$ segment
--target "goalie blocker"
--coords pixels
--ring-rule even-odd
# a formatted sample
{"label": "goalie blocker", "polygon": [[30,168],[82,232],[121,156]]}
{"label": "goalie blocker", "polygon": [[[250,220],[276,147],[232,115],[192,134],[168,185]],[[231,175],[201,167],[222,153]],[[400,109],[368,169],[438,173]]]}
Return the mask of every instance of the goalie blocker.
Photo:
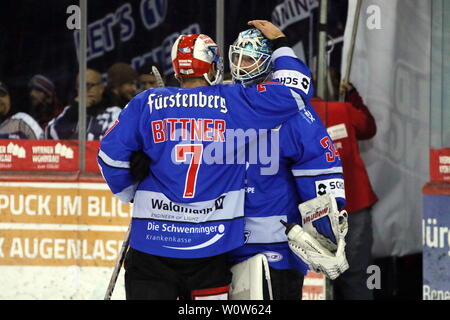
{"label": "goalie blocker", "polygon": [[[284,221],[280,221],[286,226],[286,232],[290,249],[307,264],[312,271],[322,273],[333,280],[348,269],[349,266],[345,254],[345,236],[348,230],[347,217],[349,216],[345,210],[339,212],[335,199],[331,194],[326,194],[315,198],[299,205],[303,226],[297,224],[287,225]],[[320,230],[314,222],[320,219],[325,219],[329,224],[335,239],[327,237],[320,232]]]}

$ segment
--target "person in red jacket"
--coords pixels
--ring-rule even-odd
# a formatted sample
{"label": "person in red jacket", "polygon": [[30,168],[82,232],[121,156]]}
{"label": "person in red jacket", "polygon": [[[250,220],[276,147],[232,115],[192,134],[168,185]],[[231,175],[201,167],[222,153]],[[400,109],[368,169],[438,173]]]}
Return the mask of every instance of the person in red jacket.
{"label": "person in red jacket", "polygon": [[351,84],[343,83],[340,90],[345,90],[346,96],[345,102],[328,102],[318,98],[314,98],[310,101],[323,122],[339,153],[342,162],[346,197],[347,202],[344,208],[349,214],[348,222],[349,230],[346,239],[347,245],[346,252],[350,268],[333,282],[335,300],[373,300],[373,292],[366,286],[367,276],[367,268],[371,263],[371,249],[373,241],[371,218],[371,207],[376,203],[378,199],[372,188],[365,166],[359,151],[358,140],[365,140],[373,138],[376,133],[376,125],[375,120],[355,88]]}

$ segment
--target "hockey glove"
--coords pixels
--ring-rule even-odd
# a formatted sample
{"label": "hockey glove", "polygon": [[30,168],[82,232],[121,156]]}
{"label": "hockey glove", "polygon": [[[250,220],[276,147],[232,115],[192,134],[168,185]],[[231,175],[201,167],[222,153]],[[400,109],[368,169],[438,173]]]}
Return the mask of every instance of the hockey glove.
{"label": "hockey glove", "polygon": [[149,175],[150,171],[150,158],[141,150],[139,151],[133,152],[130,158],[130,172],[132,176],[135,181],[140,181],[147,177]]}
{"label": "hockey glove", "polygon": [[344,239],[339,239],[336,252],[333,253],[325,247],[316,239],[305,231],[300,225],[296,224],[287,227],[286,232],[290,249],[309,266],[310,269],[317,273],[322,273],[333,280],[346,271],[349,267],[345,254],[345,243]]}
{"label": "hockey glove", "polygon": [[[348,225],[347,221],[348,215],[345,210],[339,212],[336,201],[332,195],[324,195],[303,203],[299,205],[303,226],[297,225],[287,226],[286,232],[290,249],[307,264],[312,271],[323,273],[331,279],[335,279],[349,267],[345,254],[345,239],[348,229]],[[323,230],[329,230],[328,236],[324,234]],[[327,228],[323,228],[324,224]]]}

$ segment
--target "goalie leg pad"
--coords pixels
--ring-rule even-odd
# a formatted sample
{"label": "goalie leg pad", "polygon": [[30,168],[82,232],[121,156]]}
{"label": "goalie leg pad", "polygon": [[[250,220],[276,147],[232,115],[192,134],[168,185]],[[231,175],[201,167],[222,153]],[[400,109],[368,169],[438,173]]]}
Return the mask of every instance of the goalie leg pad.
{"label": "goalie leg pad", "polygon": [[266,256],[263,254],[258,254],[250,258],[235,265],[231,269],[232,275],[232,282],[229,295],[230,300],[264,300],[264,288],[266,285],[269,296],[269,300],[273,300],[269,266]]}

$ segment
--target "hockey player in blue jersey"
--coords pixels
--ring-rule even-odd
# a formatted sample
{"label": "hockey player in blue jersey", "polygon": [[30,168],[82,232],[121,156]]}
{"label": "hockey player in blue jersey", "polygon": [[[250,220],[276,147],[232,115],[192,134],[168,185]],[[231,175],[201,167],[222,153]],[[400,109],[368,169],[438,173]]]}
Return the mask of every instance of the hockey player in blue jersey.
{"label": "hockey player in blue jersey", "polygon": [[[301,216],[297,207],[301,203],[327,193],[332,193],[337,201],[339,210],[345,205],[344,184],[340,159],[326,130],[309,103],[313,90],[311,73],[305,64],[298,59],[291,48],[287,47],[287,39],[280,30],[268,21],[254,21],[250,24],[262,30],[252,29],[241,32],[229,51],[230,67],[234,82],[250,85],[272,79],[282,82],[288,87],[297,89],[297,99],[304,104],[300,113],[268,134],[277,136],[280,159],[278,173],[271,175],[262,174],[263,164],[250,164],[247,169],[245,210],[246,232],[246,244],[231,252],[230,257],[233,264],[238,264],[261,253],[266,256],[269,266],[273,299],[301,299],[303,279],[308,269],[308,265],[290,250],[281,220],[302,225]],[[334,242],[337,242],[328,217],[313,217],[314,228]],[[286,44],[280,48],[272,48],[272,43],[263,36],[278,37],[277,41]],[[233,284],[244,292],[247,289],[244,284],[235,283],[233,278]],[[235,275],[237,279],[243,279],[240,274]]]}
{"label": "hockey player in blue jersey", "polygon": [[[181,35],[172,46],[172,60],[175,73],[182,87],[150,89],[139,94],[124,108],[115,124],[105,135],[101,141],[98,160],[103,176],[113,193],[124,202],[133,201],[133,214],[131,226],[130,247],[125,260],[125,282],[127,299],[193,299],[204,296],[218,299],[227,298],[231,275],[226,262],[226,253],[242,245],[244,240],[245,163],[238,162],[238,156],[245,148],[245,144],[230,144],[230,139],[235,131],[273,128],[297,114],[303,106],[299,89],[287,87],[278,83],[262,83],[253,86],[231,85],[218,85],[221,79],[222,67],[216,44],[207,35]],[[140,181],[135,180],[130,169],[130,158],[139,151],[150,159],[149,174]]]}

